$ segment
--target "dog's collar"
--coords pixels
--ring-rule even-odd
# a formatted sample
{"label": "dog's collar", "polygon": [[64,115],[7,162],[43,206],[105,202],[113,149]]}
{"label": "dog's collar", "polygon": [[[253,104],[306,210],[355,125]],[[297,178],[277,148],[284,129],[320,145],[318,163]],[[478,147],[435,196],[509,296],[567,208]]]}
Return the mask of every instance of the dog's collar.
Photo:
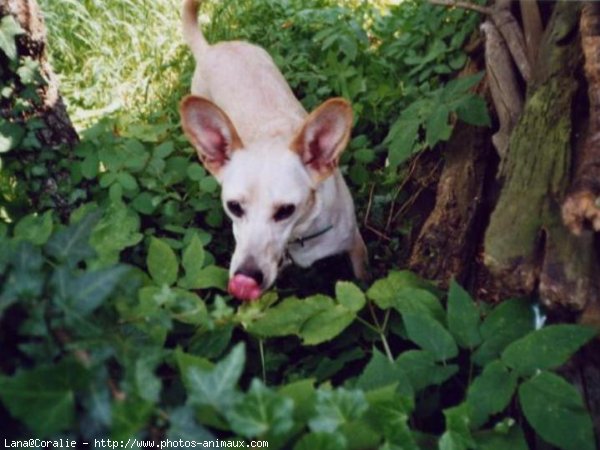
{"label": "dog's collar", "polygon": [[326,233],[332,229],[333,229],[333,225],[329,225],[323,229],[310,235],[294,239],[294,240],[289,241],[288,245],[297,244],[298,244],[302,247],[304,246],[305,242],[311,240],[320,236]]}

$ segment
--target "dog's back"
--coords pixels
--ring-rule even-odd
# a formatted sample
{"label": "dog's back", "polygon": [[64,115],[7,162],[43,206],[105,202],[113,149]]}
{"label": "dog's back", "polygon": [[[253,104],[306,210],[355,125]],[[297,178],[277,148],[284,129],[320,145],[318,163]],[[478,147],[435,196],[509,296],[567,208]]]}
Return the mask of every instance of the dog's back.
{"label": "dog's back", "polygon": [[220,42],[214,45],[209,45],[198,26],[198,2],[194,0],[184,0],[182,13],[183,35],[197,62],[191,89],[191,93],[210,99],[222,108],[229,116],[235,125],[243,141],[249,143],[260,137],[279,134],[291,135],[300,125],[306,116],[306,112],[296,98],[284,78],[267,52],[260,47],[243,41]]}

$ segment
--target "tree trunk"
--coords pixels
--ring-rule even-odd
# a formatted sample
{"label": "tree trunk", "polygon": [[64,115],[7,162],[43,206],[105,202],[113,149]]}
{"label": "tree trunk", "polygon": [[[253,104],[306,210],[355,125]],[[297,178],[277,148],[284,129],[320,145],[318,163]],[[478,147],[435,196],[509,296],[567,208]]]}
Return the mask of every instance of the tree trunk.
{"label": "tree trunk", "polygon": [[[68,115],[64,104],[59,94],[57,80],[48,62],[46,51],[46,29],[41,12],[35,0],[0,0],[0,19],[10,13],[25,32],[17,37],[17,50],[20,58],[28,57],[39,63],[41,74],[45,81],[45,85],[40,90],[39,94],[40,100],[36,111],[31,112],[46,125],[39,130],[38,138],[43,145],[53,147],[63,144],[73,145],[78,142],[78,136]],[[2,81],[6,82],[11,75],[12,71],[8,66],[8,60],[4,58],[0,60],[2,64]],[[1,111],[3,117],[7,116],[8,111]]]}
{"label": "tree trunk", "polygon": [[[8,55],[0,49],[0,86],[13,94],[0,96],[0,124],[7,123],[22,129],[31,148],[20,146],[2,155],[3,161],[3,170],[15,173],[22,184],[15,189],[14,195],[21,198],[20,204],[24,204],[23,210],[32,209],[53,208],[65,219],[74,205],[66,198],[73,192],[66,163],[72,158],[72,147],[80,141],[59,94],[57,80],[48,62],[46,51],[46,31],[42,15],[35,0],[0,0],[0,18],[3,22],[14,22],[22,29],[15,35],[16,47],[16,55]],[[19,69],[35,67],[29,80]],[[36,176],[29,168],[44,166],[43,175]],[[49,150],[59,155],[49,159],[42,157],[42,153]],[[27,133],[35,136],[36,143],[32,145]]]}
{"label": "tree trunk", "polygon": [[[439,183],[436,204],[413,247],[410,266],[423,275],[446,284],[452,276],[466,280],[479,299],[498,301],[514,296],[537,296],[547,308],[552,320],[576,319],[581,322],[600,325],[600,262],[597,232],[600,228],[600,56],[600,5],[592,3],[561,1],[543,9],[552,13],[539,40],[543,22],[536,2],[521,0],[521,18],[525,45],[505,43],[508,33],[500,29],[506,23],[515,24],[506,0],[480,11],[489,16],[484,29],[487,38],[486,51],[491,64],[486,64],[488,84],[497,121],[497,132],[487,144],[493,143],[500,158],[496,174],[486,178],[471,176],[486,169],[474,170],[486,146],[473,138],[474,129],[465,135],[465,126],[456,126]],[[595,421],[596,431],[600,432],[600,374],[599,341],[587,347],[564,368],[567,376],[581,388]],[[524,57],[523,47],[533,64],[518,64]],[[435,3],[449,4],[444,0],[429,0]],[[502,6],[502,20],[496,15]]]}

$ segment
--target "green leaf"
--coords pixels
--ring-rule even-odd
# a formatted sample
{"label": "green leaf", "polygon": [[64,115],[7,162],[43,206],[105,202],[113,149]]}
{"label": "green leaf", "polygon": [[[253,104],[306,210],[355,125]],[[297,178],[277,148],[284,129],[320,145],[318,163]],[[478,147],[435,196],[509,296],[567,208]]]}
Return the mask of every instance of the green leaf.
{"label": "green leaf", "polygon": [[315,381],[312,379],[303,379],[285,385],[280,388],[278,393],[292,400],[294,404],[294,417],[297,422],[304,424],[312,417],[316,392],[314,385]]}
{"label": "green leaf", "polygon": [[336,298],[340,305],[341,305],[353,312],[358,312],[365,306],[366,302],[364,293],[353,283],[345,281],[338,281],[335,286]]}
{"label": "green leaf", "polygon": [[135,435],[141,430],[146,427],[154,409],[152,404],[134,396],[127,396],[125,400],[113,402],[111,431],[110,438],[117,440],[126,440]]}
{"label": "green leaf", "polygon": [[86,215],[79,221],[53,234],[46,244],[45,248],[47,253],[60,262],[67,262],[70,267],[74,267],[81,261],[87,258],[94,256],[94,251],[89,244],[90,234],[93,228],[100,218],[100,212],[91,212]]}
{"label": "green leaf", "polygon": [[503,302],[494,308],[481,325],[480,330],[483,341],[481,345],[473,355],[473,361],[478,365],[483,366],[499,357],[502,352],[507,345],[528,333],[534,328],[534,317],[532,309],[528,301],[520,299],[511,299]]}
{"label": "green leaf", "polygon": [[177,280],[178,268],[177,258],[174,252],[166,242],[157,238],[151,238],[147,259],[146,260],[149,272],[156,284],[160,285],[165,284],[170,286]]}
{"label": "green leaf", "polygon": [[0,48],[6,55],[9,59],[13,61],[17,59],[17,51],[15,37],[24,33],[25,32],[16,21],[12,15],[6,14],[0,21]]}
{"label": "green leaf", "polygon": [[119,265],[104,269],[86,272],[78,276],[74,276],[72,272],[63,267],[54,272],[54,283],[55,287],[61,287],[57,290],[57,294],[63,308],[69,312],[73,312],[81,316],[85,316],[90,314],[104,302],[113,291],[115,287],[123,277],[130,269],[127,265]]}
{"label": "green leaf", "polygon": [[408,399],[394,392],[390,393],[386,393],[385,397],[374,399],[368,398],[370,406],[365,420],[370,427],[386,439],[389,443],[393,443],[403,450],[418,450],[419,448],[415,442],[415,438],[409,426],[409,421],[413,406],[412,398]]}
{"label": "green leaf", "polygon": [[239,393],[236,388],[238,382],[243,370],[245,363],[245,348],[243,343],[239,343],[233,348],[231,352],[211,369],[207,369],[197,366],[188,366],[183,374],[184,381],[188,394],[188,400],[192,405],[199,406],[211,406],[217,410],[224,413],[236,403]]}
{"label": "green leaf", "polygon": [[429,351],[438,361],[446,361],[458,355],[458,348],[451,334],[437,321],[430,316],[417,313],[404,313],[402,316],[407,332],[409,338],[423,349]]}
{"label": "green leaf", "polygon": [[298,333],[305,345],[316,345],[331,340],[337,336],[353,322],[356,316],[354,312],[350,311],[341,305],[330,306],[309,318],[302,324]]}
{"label": "green leaf", "polygon": [[38,366],[31,370],[18,372],[10,377],[0,375],[0,398],[12,416],[24,422],[37,437],[47,437],[69,429],[74,424],[75,416],[75,393],[85,387],[89,379],[89,374],[81,365],[71,360],[65,360],[51,366]]}
{"label": "green leaf", "polygon": [[377,280],[373,284],[368,290],[366,294],[370,299],[374,301],[377,306],[383,309],[388,309],[393,306],[399,290],[403,288],[410,288],[425,289],[435,294],[435,289],[431,284],[412,272],[408,271],[392,271],[384,278]]}
{"label": "green leaf", "polygon": [[478,309],[470,295],[459,284],[452,280],[450,286],[448,295],[447,316],[448,326],[449,330],[455,338],[457,343],[464,348],[471,349],[480,344],[481,338],[479,331],[479,326],[481,321]]}
{"label": "green leaf", "polygon": [[173,314],[173,318],[183,323],[194,325],[204,325],[208,326],[209,321],[207,309],[205,303],[197,294],[181,289],[174,289],[175,301],[169,307],[169,311]]}
{"label": "green leaf", "polygon": [[179,282],[180,286],[187,289],[205,289],[216,288],[226,292],[229,275],[228,271],[224,268],[213,265],[208,265],[210,266],[203,267],[197,274],[195,278],[188,277],[187,274]]}
{"label": "green leaf", "polygon": [[305,434],[302,436],[292,450],[347,450],[347,442],[345,437],[341,433],[319,432]]}
{"label": "green leaf", "polygon": [[389,146],[388,160],[391,168],[394,169],[412,156],[421,123],[419,120],[411,119],[403,119],[402,117],[394,123],[390,132],[385,140]]}
{"label": "green leaf", "polygon": [[472,420],[475,427],[479,427],[485,423],[491,415],[501,412],[508,406],[515,392],[517,385],[517,377],[515,373],[508,370],[503,363],[497,360],[486,365],[481,375],[477,377],[469,387],[467,395],[467,403],[471,406],[472,414]]}
{"label": "green leaf", "polygon": [[561,377],[548,372],[543,371],[524,383],[519,388],[519,400],[525,416],[532,427],[547,442],[565,450],[592,450],[596,449],[592,422],[578,391]]}
{"label": "green leaf", "polygon": [[182,265],[185,271],[185,277],[192,280],[202,277],[202,269],[204,265],[205,255],[203,246],[197,235],[193,235],[188,245],[183,252],[182,257]]}
{"label": "green leaf", "polygon": [[45,277],[41,271],[44,261],[41,252],[39,248],[26,241],[20,241],[14,250],[9,252],[10,262],[13,267],[6,278],[2,286],[2,296],[0,296],[0,311],[18,299],[37,298],[42,294],[45,281]]}
{"label": "green leaf", "polygon": [[520,426],[516,424],[513,419],[508,419],[511,423],[508,430],[486,430],[475,434],[474,438],[477,450],[530,450],[523,432]]}
{"label": "green leaf", "polygon": [[404,371],[415,391],[420,391],[431,385],[440,385],[453,375],[458,372],[458,366],[453,364],[437,365],[434,357],[430,352],[421,350],[412,350],[401,353],[396,360],[396,365]]}
{"label": "green leaf", "polygon": [[483,126],[487,127],[491,126],[491,120],[488,111],[487,105],[484,99],[474,94],[468,96],[464,101],[462,101],[456,110],[457,115],[459,119],[468,124],[476,126]]}
{"label": "green leaf", "polygon": [[[0,119],[0,154],[7,152],[15,148],[20,144],[22,140],[25,135],[25,131],[23,127],[15,123],[5,122]],[[1,38],[1,31],[0,33],[0,40]]]}
{"label": "green leaf", "polygon": [[373,349],[373,356],[357,380],[356,387],[368,391],[387,386],[394,385],[398,386],[398,391],[405,395],[411,396],[413,394],[411,384],[406,374],[400,365],[391,361],[384,355],[376,349]]}
{"label": "green leaf", "polygon": [[137,244],[142,240],[143,236],[140,232],[140,221],[138,215],[121,201],[112,201],[101,219],[93,229],[89,240],[90,244],[96,251],[99,257],[94,267],[103,267],[114,264],[118,262],[121,251]]}
{"label": "green leaf", "polygon": [[425,125],[426,137],[426,141],[429,147],[432,148],[439,142],[448,140],[452,132],[453,127],[448,123],[449,111],[447,107],[443,105],[439,105],[429,116]]}
{"label": "green leaf", "polygon": [[502,361],[508,366],[514,369],[521,375],[533,375],[537,370],[552,369],[557,368],[563,364],[582,346],[593,338],[596,334],[595,329],[577,325],[562,324],[548,326],[530,333],[509,345],[502,354]]}
{"label": "green leaf", "polygon": [[480,72],[480,73],[453,79],[444,86],[442,96],[442,101],[449,101],[454,100],[458,96],[466,92],[473,87],[478,84],[485,74],[484,72]]}
{"label": "green leaf", "polygon": [[358,390],[351,391],[343,388],[339,388],[334,390],[325,390],[321,389],[317,391],[317,397],[315,407],[315,414],[309,422],[309,428],[314,432],[334,432],[342,425],[361,418],[368,408],[368,404],[362,391]]}
{"label": "green leaf", "polygon": [[233,432],[248,438],[267,435],[274,436],[282,435],[290,431],[294,423],[293,418],[294,402],[290,399],[280,395],[269,389],[258,379],[254,379],[249,390],[242,399],[225,413]]}
{"label": "green leaf", "polygon": [[250,333],[265,337],[271,337],[291,335],[299,335],[301,327],[310,318],[321,312],[332,309],[334,305],[333,300],[329,297],[321,295],[317,295],[301,300],[294,297],[290,297],[285,299],[273,307],[269,308],[265,311],[263,316],[258,318],[255,322],[250,323],[247,328]]}
{"label": "green leaf", "polygon": [[169,413],[169,419],[170,425],[166,434],[166,438],[172,441],[181,439],[184,441],[207,441],[216,440],[216,437],[204,427],[197,422],[195,418],[195,414],[192,408],[188,406],[182,406]]}
{"label": "green leaf", "polygon": [[53,228],[52,211],[46,211],[43,215],[31,214],[24,217],[19,221],[15,227],[14,234],[15,238],[26,240],[38,246],[45,244],[52,233]]}
{"label": "green leaf", "polygon": [[417,314],[429,316],[441,324],[445,324],[445,312],[438,298],[428,290],[405,287],[398,290],[392,304],[393,308],[402,314]]}
{"label": "green leaf", "polygon": [[443,411],[446,423],[446,431],[441,437],[439,446],[440,450],[461,449],[466,449],[474,448],[474,443],[470,429],[470,405],[466,403],[459,404],[461,405],[446,409]]}
{"label": "green leaf", "polygon": [[156,375],[155,371],[157,367],[163,360],[163,356],[160,351],[153,351],[150,349],[136,359],[134,373],[136,389],[140,398],[154,404],[159,401],[160,394],[162,387],[162,380]]}

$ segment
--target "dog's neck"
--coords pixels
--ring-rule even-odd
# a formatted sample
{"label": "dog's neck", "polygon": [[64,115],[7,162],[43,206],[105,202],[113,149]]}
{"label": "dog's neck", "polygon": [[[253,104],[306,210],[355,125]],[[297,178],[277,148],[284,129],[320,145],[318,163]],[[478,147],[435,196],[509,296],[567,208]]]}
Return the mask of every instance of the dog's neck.
{"label": "dog's neck", "polygon": [[[315,204],[310,213],[297,224],[288,242],[287,252],[293,262],[302,267],[308,267],[315,261],[324,257],[343,251],[353,236],[354,212],[353,208],[339,208],[339,205],[344,203],[343,198],[350,195],[348,190],[343,181],[341,174],[336,170],[333,175],[321,183],[315,193]],[[298,244],[303,241],[303,245]]]}

